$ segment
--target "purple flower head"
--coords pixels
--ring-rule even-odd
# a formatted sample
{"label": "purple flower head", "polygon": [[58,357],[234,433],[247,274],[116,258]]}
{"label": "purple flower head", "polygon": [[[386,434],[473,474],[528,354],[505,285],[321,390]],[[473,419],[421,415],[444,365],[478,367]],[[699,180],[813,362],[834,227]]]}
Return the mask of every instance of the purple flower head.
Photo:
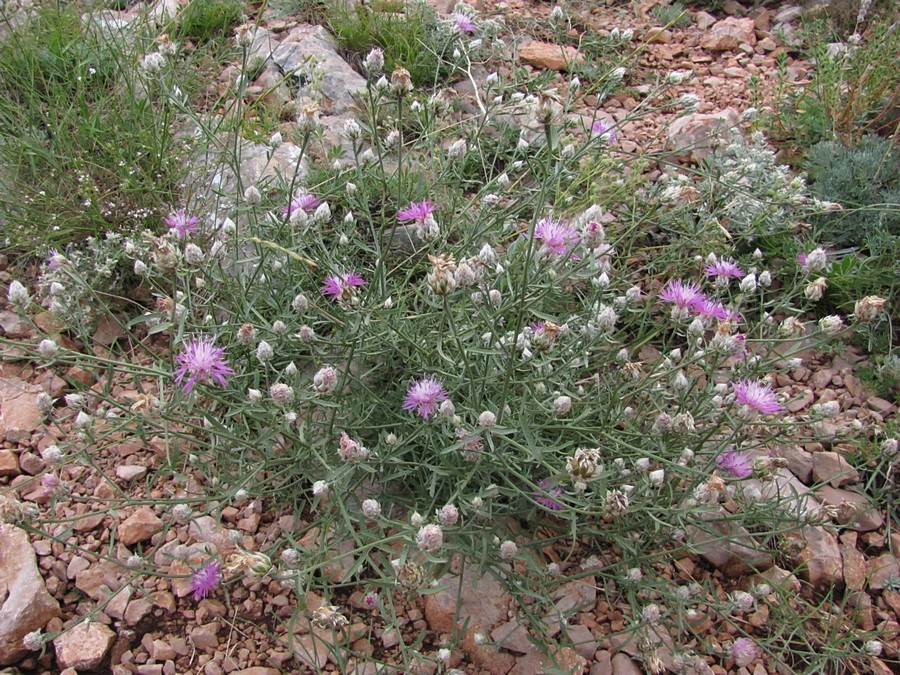
{"label": "purple flower head", "polygon": [[185,238],[188,234],[197,232],[197,225],[199,222],[199,217],[187,215],[184,209],[178,209],[173,212],[164,220],[165,224],[169,226],[170,229],[175,231],[178,237]]}
{"label": "purple flower head", "polygon": [[356,288],[366,285],[366,281],[352,269],[350,271],[343,274],[334,275],[327,277],[321,288],[323,294],[330,297],[331,300],[337,302],[348,302],[352,300],[354,296]]}
{"label": "purple flower head", "polygon": [[401,222],[412,220],[420,224],[424,223],[425,221],[438,207],[426,200],[419,203],[413,201],[404,209],[397,212],[397,220]]}
{"label": "purple flower head", "polygon": [[613,144],[617,142],[617,136],[613,124],[603,119],[599,119],[592,124],[591,131],[609,144]]}
{"label": "purple flower head", "polygon": [[60,254],[56,248],[50,248],[45,259],[47,268],[50,271],[55,271],[60,269],[67,261],[64,255]]}
{"label": "purple flower head", "polygon": [[282,217],[289,217],[300,208],[307,213],[316,209],[323,201],[319,198],[312,194],[305,193],[292,198],[288,205],[282,207]]}
{"label": "purple flower head", "polygon": [[719,468],[737,478],[742,479],[748,477],[752,472],[752,467],[750,461],[744,453],[730,449],[720,454],[716,459],[716,463]]}
{"label": "purple flower head", "polygon": [[565,489],[561,486],[557,485],[550,480],[544,479],[537,483],[538,489],[532,491],[536,501],[542,506],[550,510],[557,511],[563,510],[564,506],[553,498],[562,494]]}
{"label": "purple flower head", "polygon": [[432,376],[428,376],[413,383],[409,388],[402,407],[409,411],[415,410],[418,415],[426,420],[436,412],[439,402],[449,399],[449,393],[443,388],[443,383]]}
{"label": "purple flower head", "polygon": [[744,277],[745,273],[737,265],[733,259],[729,258],[723,258],[706,266],[705,269],[707,276],[716,277],[717,282],[721,281],[725,283],[730,279],[734,278],[739,279]]}
{"label": "purple flower head", "polygon": [[759,655],[759,649],[751,638],[738,638],[731,644],[731,655],[735,662],[735,665],[741,668],[747,668]]}
{"label": "purple flower head", "polygon": [[208,563],[193,573],[190,582],[190,590],[193,594],[194,600],[200,600],[205,598],[218,586],[222,579],[222,575],[219,563],[216,560]]}
{"label": "purple flower head", "polygon": [[693,304],[693,309],[701,316],[714,319],[721,321],[740,320],[740,315],[731,310],[721,303],[702,296]]}
{"label": "purple flower head", "polygon": [[174,372],[176,382],[180,384],[184,378],[188,376],[183,388],[184,392],[189,393],[197,382],[205,382],[211,379],[221,386],[226,386],[225,376],[235,374],[225,359],[225,348],[216,348],[211,338],[196,338],[189,341],[185,346],[184,350],[176,359],[179,367]]}
{"label": "purple flower head", "polygon": [[827,269],[828,265],[828,259],[826,251],[820,247],[817,247],[810,252],[798,254],[797,261],[805,273],[815,272]]}
{"label": "purple flower head", "polygon": [[691,282],[684,282],[680,280],[671,281],[660,291],[659,296],[660,300],[673,303],[678,309],[693,309],[701,303],[708,301],[706,297],[702,292],[698,284]]}
{"label": "purple flower head", "polygon": [[456,26],[460,33],[474,33],[476,29],[475,24],[469,16],[461,12],[454,12],[450,17],[455,23]]}
{"label": "purple flower head", "polygon": [[546,218],[539,221],[535,227],[534,238],[542,242],[541,253],[557,256],[563,256],[567,254],[571,247],[579,243],[580,238],[576,229],[569,225]]}
{"label": "purple flower head", "polygon": [[784,410],[784,407],[779,403],[777,395],[768,385],[747,380],[733,383],[732,386],[736,396],[737,403],[763,414],[775,414]]}

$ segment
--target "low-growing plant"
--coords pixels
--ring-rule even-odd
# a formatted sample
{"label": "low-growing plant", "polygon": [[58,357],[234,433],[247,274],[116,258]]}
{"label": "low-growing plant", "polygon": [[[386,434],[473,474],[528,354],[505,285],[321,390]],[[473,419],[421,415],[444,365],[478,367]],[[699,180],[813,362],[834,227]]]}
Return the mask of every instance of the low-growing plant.
{"label": "low-growing plant", "polygon": [[0,146],[3,167],[0,171],[0,216],[5,222],[2,248],[32,247],[36,241],[64,243],[83,236],[158,222],[174,193],[182,168],[171,125],[174,114],[166,99],[147,97],[137,74],[141,43],[93,23],[83,24],[78,7],[41,7],[0,43],[0,133],[5,141]]}
{"label": "low-growing plant", "polygon": [[670,28],[683,28],[692,25],[692,18],[690,13],[681,2],[676,2],[671,4],[659,5],[652,8],[650,13],[655,18],[659,25],[666,26]]}
{"label": "low-growing plant", "polygon": [[217,36],[229,36],[235,27],[242,22],[244,4],[238,0],[191,0],[180,13],[177,19],[177,36],[182,39],[191,39],[204,44]]}
{"label": "low-growing plant", "polygon": [[806,54],[814,64],[810,83],[799,90],[785,88],[779,97],[777,114],[771,117],[774,134],[779,141],[793,147],[798,155],[817,142],[839,139],[846,145],[853,145],[865,135],[877,132],[892,134],[900,86],[900,74],[894,66],[895,57],[900,49],[900,27],[891,15],[883,16],[866,28],[865,32],[852,35],[845,42],[821,21],[813,22],[805,29]]}
{"label": "low-growing plant", "polygon": [[328,20],[328,26],[350,58],[358,63],[374,47],[383,49],[387,68],[389,72],[399,65],[406,68],[417,86],[430,86],[440,81],[449,71],[448,62],[459,38],[466,35],[468,28],[461,32],[455,21],[441,22],[434,9],[424,2],[412,1],[391,3],[379,2],[366,5],[360,5],[349,10],[341,7],[333,11]]}
{"label": "low-growing plant", "polygon": [[857,145],[849,147],[838,141],[824,141],[810,148],[805,165],[812,193],[822,198],[842,204],[842,209],[817,216],[814,220],[822,237],[840,246],[863,247],[867,239],[879,233],[895,237],[900,236],[900,151],[891,140],[873,135],[862,137]]}
{"label": "low-growing plant", "polygon": [[[825,251],[797,238],[789,259],[749,247],[769,237],[784,242],[798,233],[793,220],[818,205],[774,166],[761,138],[731,147],[710,166],[708,183],[672,178],[653,188],[635,176],[614,187],[589,186],[629,163],[607,122],[580,129],[572,119],[573,96],[527,95],[495,76],[475,86],[481,114],[461,119],[440,94],[420,97],[406,68],[383,72],[385,54],[375,50],[365,58],[364,109],[341,129],[350,146],[316,163],[309,147],[320,142],[318,110],[309,104],[300,112],[294,172],[242,185],[239,105],[229,126],[194,112],[164,72],[144,73],[147,94],[164,96],[195,123],[198,136],[226,158],[239,188],[226,191],[224,171],[165,218],[166,228],[47,252],[36,296],[17,280],[9,285],[9,301],[27,323],[40,303],[65,324],[66,339],[41,333],[12,350],[51,371],[89,373],[92,384],[55,401],[47,394],[38,401],[48,421],[72,432],[45,454],[49,500],[98,500],[65,493],[65,471],[131,439],[157,448],[171,497],[153,500],[168,528],[253,501],[290,510],[302,525],[271,540],[223,538],[214,550],[150,544],[126,552],[129,574],[188,578],[195,600],[218,592],[226,582],[264,578],[293,588],[312,626],[332,633],[331,657],[342,671],[349,665],[343,642],[349,591],[358,590],[374,624],[393,629],[411,596],[441,591],[452,569],[462,585],[471,565],[507,587],[554,671],[565,672],[564,657],[544,617],[564,626],[577,608],[563,609],[552,594],[565,578],[628,608],[621,632],[636,636],[646,668],[657,672],[663,663],[653,636],[666,627],[684,667],[698,667],[719,648],[744,668],[766,653],[802,672],[823,672],[839,660],[864,668],[872,635],[809,604],[810,616],[791,614],[790,590],[755,583],[748,591],[684,581],[672,572],[674,561],[736,543],[753,567],[798,566],[797,529],[827,522],[828,513],[776,488],[784,464],[778,448],[806,439],[808,426],[829,414],[821,408],[788,417],[776,377],[801,365],[794,353],[838,340],[849,325],[864,332],[887,322],[884,298],[860,297],[850,313],[807,320],[827,285],[831,261]],[[446,670],[452,649],[470,639],[478,645],[495,639],[454,624],[439,650],[401,634],[397,659],[409,673],[429,662]],[[0,515],[59,542],[63,535],[33,520],[14,496],[1,495]],[[734,637],[720,648],[695,639],[705,612],[720,618]],[[123,306],[106,284],[114,275],[138,281],[143,295]],[[119,340],[101,346],[94,341],[95,320],[121,320]],[[763,603],[784,619],[753,632],[746,616]],[[304,605],[309,590],[325,599],[317,610]],[[896,458],[896,440],[885,440],[883,456]],[[647,244],[649,222],[664,232]],[[550,545],[563,553],[559,562],[546,557]]]}

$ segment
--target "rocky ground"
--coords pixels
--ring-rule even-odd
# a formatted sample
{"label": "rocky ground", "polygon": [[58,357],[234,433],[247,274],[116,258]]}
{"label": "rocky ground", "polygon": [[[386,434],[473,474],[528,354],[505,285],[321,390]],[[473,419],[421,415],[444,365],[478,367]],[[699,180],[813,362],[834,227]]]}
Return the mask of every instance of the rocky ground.
{"label": "rocky ground", "polygon": [[[188,564],[202,563],[210,551],[261,550],[289,535],[302,547],[322,544],[306,513],[276,512],[259,502],[208,504],[199,475],[158,478],[156,471],[167,462],[166,446],[125,434],[96,452],[91,464],[64,464],[58,474],[62,487],[41,479],[50,469],[47,449],[71,434],[76,411],[58,406],[49,416],[41,409],[40,393],[59,399],[66,393],[95,385],[89,374],[76,368],[59,371],[20,359],[8,349],[0,362],[0,490],[38,508],[47,536],[31,536],[11,525],[0,525],[0,663],[15,666],[10,672],[70,673],[90,671],[152,675],[270,674],[296,672],[378,673],[369,657],[392,663],[401,639],[408,643],[425,634],[419,651],[427,657],[413,672],[436,672],[434,657],[458,622],[468,619],[468,631],[448,664],[470,673],[545,673],[544,658],[528,640],[528,627],[519,623],[512,598],[494,578],[457,565],[440,583],[447,589],[407,601],[398,626],[386,626],[363,586],[351,587],[338,599],[350,625],[338,633],[314,626],[308,615],[325,601],[313,592],[301,599],[291,586],[267,577],[241,579],[197,602],[191,595]],[[741,544],[750,534],[732,530],[729,543],[696,537],[697,554],[685,554],[656,571],[682,587],[699,580],[712,583],[721,596],[762,583],[787,587],[812,607],[831,586],[841,588],[843,621],[883,633],[884,653],[865,662],[874,674],[898,668],[900,620],[900,535],[885,513],[872,508],[866,495],[874,481],[853,457],[855,446],[843,439],[896,414],[896,405],[866,390],[857,374],[866,357],[852,347],[839,357],[810,352],[776,384],[789,402],[788,413],[799,418],[818,404],[838,402],[839,414],[808,429],[809,443],[784,447],[772,482],[747,481],[746,488],[793,497],[812,523],[796,533],[795,574]],[[686,159],[701,157],[711,128],[735,125],[751,102],[750,80],[755,76],[765,92],[777,76],[776,55],[787,48],[787,77],[799,83],[810,68],[789,50],[799,8],[750,11],[726,1],[726,17],[695,12],[690,27],[669,30],[653,23],[650,4],[585,4],[580,19],[601,32],[630,29],[648,42],[633,80],[681,69],[695,72],[677,90],[699,96],[700,110],[671,126],[663,113],[621,126],[621,149],[627,153],[679,148]],[[721,658],[682,664],[675,654],[700,642],[678,645],[664,628],[653,631],[645,644],[623,633],[633,611],[589,575],[566,583],[564,577],[615,563],[615,553],[591,550],[585,541],[572,556],[545,548],[546,562],[559,562],[563,579],[544,622],[545,633],[561,642],[559,655],[573,673],[643,673],[652,655],[672,672],[758,675],[793,672],[789,666],[761,659],[740,668],[717,647],[733,640],[735,629],[700,601],[689,618],[696,634]],[[273,64],[256,85],[267,91],[271,79],[310,49],[330,62],[328,124],[335,135],[354,104],[346,92],[358,76],[333,50],[320,30],[281,20],[270,22],[253,43]],[[559,70],[558,85],[567,86],[566,67],[576,56],[545,42],[513,39],[519,57],[533,68]],[[547,21],[552,5],[518,0],[485,3],[484,11]],[[604,102],[600,113],[618,121],[641,103],[642,84]],[[271,163],[248,145],[244,170],[256,177],[292,161],[289,143]],[[0,315],[0,333],[11,339],[34,339],[35,331],[7,307]],[[39,627],[50,634],[75,625],[40,653],[25,651],[23,636]],[[765,635],[770,604],[758,603],[741,617],[745,630]],[[335,550],[332,581],[341,581],[353,563],[343,542],[324,542]],[[176,520],[161,500],[196,495],[194,513]],[[48,314],[33,317],[42,334],[58,335],[59,329]],[[139,404],[140,396],[124,378],[112,391]],[[111,329],[98,331],[98,346],[129,337]],[[11,281],[3,260],[0,283]],[[749,564],[766,571],[752,576]],[[573,613],[564,626],[557,616]],[[598,102],[584,99],[586,112]],[[459,97],[470,95],[461,83]]]}

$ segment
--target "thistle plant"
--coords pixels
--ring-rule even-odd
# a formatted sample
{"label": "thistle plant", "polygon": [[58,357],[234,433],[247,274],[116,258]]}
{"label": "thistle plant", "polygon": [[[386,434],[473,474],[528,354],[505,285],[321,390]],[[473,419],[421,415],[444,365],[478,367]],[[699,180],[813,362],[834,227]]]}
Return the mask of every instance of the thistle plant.
{"label": "thistle plant", "polygon": [[[845,322],[877,322],[885,312],[879,298],[863,298],[853,315],[819,324],[809,319],[811,274],[827,276],[828,255],[809,242],[803,260],[768,258],[718,236],[695,240],[696,252],[676,266],[642,266],[642,213],[618,201],[585,204],[563,198],[565,184],[618,152],[610,129],[577,128],[570,122],[571,98],[526,95],[495,77],[478,92],[484,114],[459,120],[440,93],[421,92],[403,67],[384,73],[384,55],[374,50],[365,60],[365,110],[346,127],[349,148],[334,161],[317,161],[306,151],[319,142],[319,120],[312,114],[298,127],[296,173],[221,195],[218,201],[172,204],[164,229],[106,241],[117,250],[110,263],[123,282],[141,284],[140,312],[130,303],[119,344],[101,348],[91,341],[95,319],[113,300],[94,283],[84,262],[92,248],[50,252],[36,297],[23,287],[10,297],[25,318],[40,302],[66,323],[83,352],[43,335],[17,347],[55,373],[76,366],[95,375],[96,385],[46,407],[48,425],[74,417],[76,430],[58,449],[62,461],[90,463],[97,452],[130,436],[165,449],[164,472],[197,474],[205,491],[195,512],[175,498],[164,504],[173,523],[255,499],[270,509],[293,507],[319,534],[301,545],[292,533],[253,552],[240,550],[224,565],[207,555],[179,561],[197,600],[224,587],[234,575],[263,575],[328,598],[343,585],[364,578],[383,617],[395,617],[407,596],[426,590],[455,560],[493,570],[519,592],[535,585],[550,603],[545,545],[583,540],[617,553],[596,574],[623,586],[634,606],[635,632],[670,618],[666,604],[692,610],[713,595],[701,589],[666,590],[646,567],[684,554],[692,532],[760,532],[753,545],[774,556],[780,535],[799,526],[793,499],[761,488],[780,470],[777,445],[803,438],[809,418],[786,417],[776,376],[792,368],[794,352],[833,340]],[[715,207],[731,215],[746,239],[768,233],[801,201],[802,185],[791,182],[762,199],[735,163],[717,180],[734,190]],[[642,185],[643,195],[675,223],[693,187],[675,178],[663,191]],[[314,625],[337,630],[348,621],[329,600],[314,612]],[[487,162],[486,144],[511,128],[519,139],[508,154]],[[739,636],[730,648],[734,663],[751,663],[761,648]],[[352,565],[335,572],[336,546],[345,540]],[[193,116],[210,143],[219,132]],[[457,33],[469,33],[466,16],[455,18]],[[769,161],[756,138],[754,161]],[[478,165],[482,180],[471,180],[468,164]],[[728,605],[749,612],[748,599]],[[75,499],[54,488],[52,499]],[[238,151],[229,160],[240,175]]]}

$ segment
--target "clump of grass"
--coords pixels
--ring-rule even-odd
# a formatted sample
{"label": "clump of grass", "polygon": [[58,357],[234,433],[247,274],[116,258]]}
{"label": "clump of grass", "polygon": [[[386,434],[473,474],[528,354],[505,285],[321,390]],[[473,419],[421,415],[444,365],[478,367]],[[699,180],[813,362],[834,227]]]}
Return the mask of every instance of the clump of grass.
{"label": "clump of grass", "polygon": [[351,10],[341,8],[332,12],[328,19],[328,26],[350,58],[358,61],[375,46],[384,51],[387,73],[399,66],[407,68],[416,86],[432,86],[447,71],[444,62],[445,52],[451,43],[441,33],[436,12],[424,2],[378,2],[360,5]]}
{"label": "clump of grass", "polygon": [[5,140],[0,146],[1,169],[0,211],[7,223],[3,247],[34,246],[35,241],[58,243],[105,231],[156,223],[167,202],[171,203],[181,169],[171,130],[172,112],[168,102],[145,94],[136,76],[143,38],[133,39],[83,24],[77,6],[41,7],[0,43],[0,134]]}
{"label": "clump of grass", "polygon": [[825,141],[817,144],[809,149],[805,165],[811,185],[812,192],[821,198],[841,203],[843,210],[822,215],[816,219],[823,236],[839,245],[862,247],[867,238],[878,232],[900,237],[900,151],[890,139],[870,135],[861,139],[858,144],[849,147],[838,141]]}
{"label": "clump of grass", "polygon": [[692,18],[690,13],[681,2],[676,2],[670,5],[657,5],[651,10],[651,14],[657,21],[661,25],[673,28],[683,28],[692,25]]}
{"label": "clump of grass", "polygon": [[242,20],[243,3],[238,0],[192,0],[189,4],[183,9],[178,18],[177,36],[182,39],[191,39],[201,43],[207,42],[218,36],[228,35]]}

